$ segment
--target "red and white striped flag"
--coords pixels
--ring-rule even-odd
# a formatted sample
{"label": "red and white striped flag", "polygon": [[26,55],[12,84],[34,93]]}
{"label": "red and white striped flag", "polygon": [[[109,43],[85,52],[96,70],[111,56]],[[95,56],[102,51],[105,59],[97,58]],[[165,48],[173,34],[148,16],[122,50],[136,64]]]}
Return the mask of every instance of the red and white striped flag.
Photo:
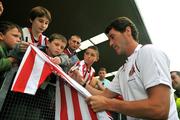
{"label": "red and white striped flag", "polygon": [[[91,94],[83,87],[69,76],[65,73],[59,65],[57,65],[53,64],[47,56],[46,54],[45,54],[36,47],[32,45],[30,45],[27,50],[24,56],[17,73],[14,80],[11,90],[13,91],[25,93],[32,94],[34,95],[39,87],[44,81],[48,75],[54,71],[55,72],[59,75],[71,86],[78,92],[85,97],[82,97],[82,101],[86,102],[85,101],[85,98],[91,96]],[[106,112],[98,112],[97,115],[98,120],[110,120],[109,115],[108,116]],[[64,118],[60,117],[61,116],[57,117],[57,114],[56,115],[56,120],[64,120]],[[56,110],[56,114],[57,113],[59,113],[63,110],[57,109]],[[86,112],[79,111],[83,113],[80,114],[84,114]],[[57,105],[56,108],[57,108],[61,106]],[[60,86],[56,86],[58,90],[59,87]],[[61,103],[59,101],[55,101],[59,103]],[[65,97],[68,99],[68,96]],[[83,120],[86,119],[85,117]],[[77,112],[76,110],[75,113]],[[66,119],[69,120],[71,119]]]}
{"label": "red and white striped flag", "polygon": [[28,47],[28,48],[24,56],[20,66],[17,73],[12,87],[12,91],[20,92],[24,93],[33,94],[33,95],[35,94],[38,87],[43,83],[46,78],[52,71],[52,67],[38,54],[37,53],[32,47]]}

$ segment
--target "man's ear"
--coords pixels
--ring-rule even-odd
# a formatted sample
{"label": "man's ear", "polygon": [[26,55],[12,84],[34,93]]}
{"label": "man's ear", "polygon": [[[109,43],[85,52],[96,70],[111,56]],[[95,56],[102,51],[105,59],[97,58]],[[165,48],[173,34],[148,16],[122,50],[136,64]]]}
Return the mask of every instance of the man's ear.
{"label": "man's ear", "polygon": [[0,41],[3,41],[4,40],[4,36],[2,32],[0,32]]}
{"label": "man's ear", "polygon": [[131,31],[132,32],[130,27],[128,26],[127,25],[126,30],[127,34],[130,35],[131,35]]}

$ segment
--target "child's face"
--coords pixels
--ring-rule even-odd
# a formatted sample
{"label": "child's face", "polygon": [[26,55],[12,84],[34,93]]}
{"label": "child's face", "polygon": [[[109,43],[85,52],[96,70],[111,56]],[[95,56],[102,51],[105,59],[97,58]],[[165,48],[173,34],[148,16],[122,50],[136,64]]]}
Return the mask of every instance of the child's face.
{"label": "child's face", "polygon": [[97,61],[97,52],[93,49],[89,49],[91,48],[87,49],[85,53],[84,54],[84,60],[86,64],[91,65],[95,62]]}
{"label": "child's face", "polygon": [[7,33],[3,35],[2,33],[1,35],[2,39],[7,45],[11,50],[17,43],[21,41],[20,37],[21,39],[21,32],[16,28],[14,28],[10,30],[6,32]]}
{"label": "child's face", "polygon": [[51,42],[49,42],[47,43],[48,51],[48,55],[52,57],[62,54],[66,46],[66,43],[64,42],[61,41],[63,40],[56,39]]}
{"label": "child's face", "polygon": [[49,20],[45,17],[36,17],[32,22],[31,20],[32,26],[32,30],[37,33],[42,33],[47,29],[49,24]]}
{"label": "child's face", "polygon": [[102,70],[98,72],[99,77],[102,79],[104,79],[106,74],[106,71]]}

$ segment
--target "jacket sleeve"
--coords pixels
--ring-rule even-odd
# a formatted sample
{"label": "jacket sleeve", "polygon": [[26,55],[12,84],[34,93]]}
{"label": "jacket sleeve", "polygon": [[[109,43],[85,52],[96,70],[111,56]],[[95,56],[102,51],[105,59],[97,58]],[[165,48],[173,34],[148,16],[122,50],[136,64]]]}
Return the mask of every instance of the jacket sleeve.
{"label": "jacket sleeve", "polygon": [[12,65],[10,61],[6,58],[1,58],[0,61],[0,72],[9,70],[10,69]]}
{"label": "jacket sleeve", "polygon": [[66,54],[62,54],[58,57],[61,59],[61,64],[60,65],[68,66],[70,63],[69,58]]}

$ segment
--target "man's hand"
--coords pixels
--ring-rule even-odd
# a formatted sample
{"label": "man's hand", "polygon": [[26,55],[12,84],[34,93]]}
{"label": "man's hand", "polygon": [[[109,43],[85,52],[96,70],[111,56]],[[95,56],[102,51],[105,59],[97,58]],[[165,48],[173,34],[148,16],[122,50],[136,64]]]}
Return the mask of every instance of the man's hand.
{"label": "man's hand", "polygon": [[109,110],[107,109],[109,104],[108,103],[108,99],[110,99],[103,96],[98,95],[96,96],[92,96],[87,98],[86,100],[89,105],[90,105],[94,112],[98,112],[106,110]]}

